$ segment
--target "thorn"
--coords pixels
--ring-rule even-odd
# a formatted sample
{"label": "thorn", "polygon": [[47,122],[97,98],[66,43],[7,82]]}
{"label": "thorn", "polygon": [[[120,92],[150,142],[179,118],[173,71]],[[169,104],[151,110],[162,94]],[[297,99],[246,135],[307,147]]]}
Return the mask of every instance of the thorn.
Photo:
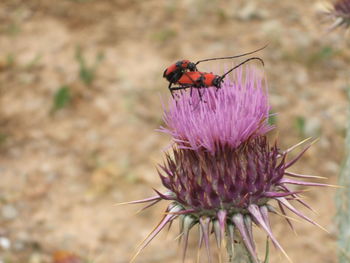
{"label": "thorn", "polygon": [[154,201],[150,204],[138,210],[135,215],[137,215],[145,210],[150,207],[151,207],[161,201],[160,199],[155,201]]}
{"label": "thorn", "polygon": [[[136,252],[132,258],[131,257],[130,263],[134,262],[137,257],[141,252],[159,233],[166,225],[166,224],[170,222],[178,216],[172,215],[165,215],[161,221],[158,224],[142,242],[137,246],[138,248],[137,252]],[[168,207],[169,210],[181,210],[181,206],[179,206],[175,204],[171,203]]]}
{"label": "thorn", "polygon": [[279,202],[285,206],[291,211],[300,217],[304,219],[310,223],[318,227],[324,231],[329,234],[329,231],[327,230],[323,227],[306,216],[304,215],[291,205],[286,199],[282,197],[283,198],[276,198]]}
{"label": "thorn", "polygon": [[184,237],[184,244],[183,248],[182,257],[183,263],[185,260],[188,244],[188,241],[190,229],[195,225],[195,220],[190,216],[186,216],[184,219],[183,227],[183,231],[182,233]]}
{"label": "thorn", "polygon": [[293,263],[292,262],[291,258],[290,258],[283,248],[274,237],[268,226],[267,226],[265,222],[258,206],[253,204],[251,204],[250,206],[249,204],[248,210],[250,213],[256,220],[259,224],[265,231],[271,239],[274,244],[278,247],[285,256],[289,262]]}
{"label": "thorn", "polygon": [[285,175],[292,176],[290,177],[306,178],[322,179],[329,179],[326,177],[319,176],[309,175],[299,174],[291,172],[285,171]]}
{"label": "thorn", "polygon": [[318,183],[308,182],[294,180],[286,178],[282,178],[279,183],[284,184],[291,184],[304,186],[308,186],[325,187],[340,188],[344,188],[343,186],[327,184]]}
{"label": "thorn", "polygon": [[206,249],[208,258],[208,262],[211,263],[211,254],[210,247],[209,232],[210,222],[211,222],[209,217],[203,217],[203,215],[200,219],[200,225],[202,230],[204,242]]}
{"label": "thorn", "polygon": [[138,204],[145,203],[157,200],[161,200],[162,199],[158,196],[154,196],[154,197],[147,198],[145,199],[132,201],[119,203],[114,204],[114,206],[126,205],[131,204]]}
{"label": "thorn", "polygon": [[310,138],[307,138],[293,146],[284,151],[283,154],[286,154],[292,151],[301,145],[308,141],[312,139],[312,137],[308,137]]}

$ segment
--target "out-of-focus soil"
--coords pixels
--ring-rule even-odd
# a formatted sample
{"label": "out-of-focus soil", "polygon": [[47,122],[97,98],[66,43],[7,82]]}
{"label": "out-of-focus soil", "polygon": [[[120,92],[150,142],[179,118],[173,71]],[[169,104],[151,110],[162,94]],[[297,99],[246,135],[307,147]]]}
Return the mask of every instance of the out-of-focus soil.
{"label": "out-of-focus soil", "polygon": [[[69,251],[91,262],[128,262],[138,244],[161,218],[166,203],[136,215],[136,206],[115,206],[120,202],[152,196],[152,188],[162,189],[155,167],[162,159],[162,152],[170,142],[170,138],[155,131],[162,123],[161,96],[168,96],[166,80],[162,79],[163,69],[178,59],[187,58],[192,60],[237,54],[253,50],[270,43],[266,49],[257,54],[264,59],[273,111],[278,113],[276,123],[281,147],[286,148],[309,136],[320,138],[295,167],[295,171],[328,177],[328,183],[335,183],[342,163],[346,116],[346,90],[349,86],[348,66],[350,61],[349,41],[341,30],[326,34],[328,24],[317,14],[318,2],[312,1],[242,0],[238,1],[172,0],[63,0],[59,1],[31,0],[1,0],[0,6],[0,262],[19,262],[40,263],[53,262],[52,253],[59,250]],[[307,263],[336,263],[335,189],[318,189],[305,193],[306,200],[318,213],[302,210],[331,232],[327,233],[308,223],[296,223],[296,236],[288,227],[283,218],[273,217],[273,230],[294,262]],[[138,257],[137,262],[180,262],[175,233],[172,229],[168,235],[162,234]],[[81,67],[75,53],[79,48],[88,67],[96,63],[97,56],[103,54],[103,59],[97,63],[93,81],[89,83],[80,73]],[[71,99],[65,108],[53,111],[53,99],[56,92],[64,86],[69,87]],[[194,233],[187,262],[195,262],[197,241]],[[288,261],[277,251],[271,248],[271,263]],[[257,229],[260,250],[264,250],[264,237]],[[209,69],[221,66],[220,62],[207,64]]]}

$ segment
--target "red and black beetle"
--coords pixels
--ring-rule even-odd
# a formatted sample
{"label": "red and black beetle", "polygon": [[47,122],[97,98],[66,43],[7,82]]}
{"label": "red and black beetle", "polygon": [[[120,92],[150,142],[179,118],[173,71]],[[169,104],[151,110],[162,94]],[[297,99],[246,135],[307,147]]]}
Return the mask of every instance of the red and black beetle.
{"label": "red and black beetle", "polygon": [[177,84],[180,86],[176,87],[171,87],[171,84],[169,87],[170,92],[172,93],[173,91],[186,89],[189,88],[195,88],[197,89],[211,87],[215,87],[219,90],[221,88],[221,84],[225,77],[231,72],[245,63],[251,60],[259,60],[264,66],[264,63],[262,59],[257,57],[252,57],[242,62],[229,70],[222,75],[217,75],[213,73],[202,72],[198,71],[194,71],[184,72],[175,84]]}
{"label": "red and black beetle", "polygon": [[[263,63],[261,59],[256,57],[248,59],[231,69],[222,76],[216,75],[212,73],[207,73],[198,71],[197,65],[202,62],[216,60],[229,59],[236,58],[252,54],[261,50],[265,48],[267,45],[254,51],[246,53],[239,55],[227,57],[220,57],[200,60],[195,63],[188,60],[182,60],[178,61],[170,66],[164,71],[163,76],[169,83],[168,89],[169,89],[171,93],[176,90],[180,90],[192,87],[193,88],[199,88],[213,86],[219,89],[222,81],[226,75],[238,67],[250,60],[256,59],[261,61]],[[173,84],[178,84],[178,87],[172,87]]]}

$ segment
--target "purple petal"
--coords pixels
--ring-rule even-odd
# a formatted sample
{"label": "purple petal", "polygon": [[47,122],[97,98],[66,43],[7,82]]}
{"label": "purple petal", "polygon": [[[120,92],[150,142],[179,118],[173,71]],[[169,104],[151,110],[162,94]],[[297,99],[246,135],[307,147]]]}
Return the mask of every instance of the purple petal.
{"label": "purple petal", "polygon": [[247,70],[244,79],[241,68],[233,74],[237,74],[233,83],[227,79],[222,83],[220,91],[213,87],[206,88],[202,93],[203,98],[200,98],[197,92],[192,93],[188,92],[178,93],[179,97],[175,99],[170,99],[169,105],[168,109],[164,109],[164,120],[167,127],[161,127],[160,131],[171,135],[176,143],[182,148],[189,148],[193,150],[204,148],[213,153],[218,143],[222,145],[228,145],[232,147],[237,147],[243,142],[247,140],[263,134],[272,129],[267,121],[269,114],[269,104],[263,80],[261,75],[255,74],[253,70]]}

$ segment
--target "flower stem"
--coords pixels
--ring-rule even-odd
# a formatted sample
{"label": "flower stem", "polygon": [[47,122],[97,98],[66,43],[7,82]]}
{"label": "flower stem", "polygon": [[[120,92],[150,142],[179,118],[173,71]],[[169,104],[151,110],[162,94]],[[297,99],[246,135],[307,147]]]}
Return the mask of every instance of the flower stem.
{"label": "flower stem", "polygon": [[[349,203],[350,195],[350,191],[348,190],[350,186],[350,116],[348,116],[348,125],[347,130],[346,143],[345,147],[346,155],[345,164],[339,176],[338,184],[344,187],[338,190],[336,200],[337,208],[338,230],[339,234],[338,238],[339,254],[339,263],[344,263],[349,262],[350,256],[350,201]],[[348,93],[349,102],[350,100],[350,90]]]}
{"label": "flower stem", "polygon": [[235,239],[232,247],[232,244],[228,243],[227,246],[228,259],[228,263],[253,263],[249,253],[246,248],[241,238],[240,234],[235,231]]}

